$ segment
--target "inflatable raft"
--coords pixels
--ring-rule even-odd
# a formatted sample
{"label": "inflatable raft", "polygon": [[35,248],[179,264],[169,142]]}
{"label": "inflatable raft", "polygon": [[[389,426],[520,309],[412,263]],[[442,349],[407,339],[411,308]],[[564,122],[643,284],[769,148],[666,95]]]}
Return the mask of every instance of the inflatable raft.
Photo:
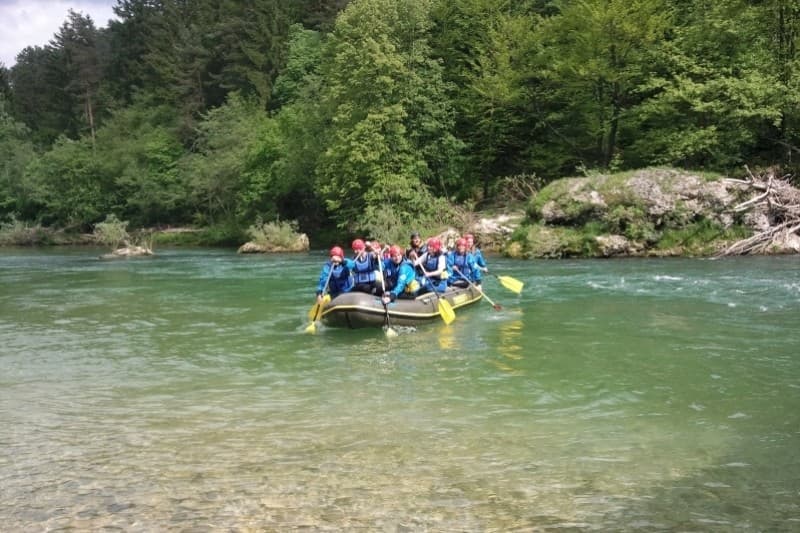
{"label": "inflatable raft", "polygon": [[349,328],[380,327],[384,325],[387,311],[390,326],[417,326],[442,319],[438,298],[446,300],[454,310],[473,304],[482,298],[482,292],[472,286],[464,288],[448,287],[447,291],[437,297],[434,293],[427,293],[414,299],[399,299],[388,304],[385,310],[379,297],[370,294],[359,292],[342,293],[323,306],[320,314],[322,322],[329,327]]}

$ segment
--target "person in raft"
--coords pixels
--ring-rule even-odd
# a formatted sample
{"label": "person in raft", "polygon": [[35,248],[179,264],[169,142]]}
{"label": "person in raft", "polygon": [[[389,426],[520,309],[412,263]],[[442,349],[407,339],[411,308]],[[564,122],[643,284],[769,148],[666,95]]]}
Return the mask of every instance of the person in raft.
{"label": "person in raft", "polygon": [[383,267],[383,272],[385,287],[385,291],[382,296],[382,301],[384,305],[396,300],[398,298],[414,298],[419,291],[420,285],[416,278],[414,268],[410,262],[406,260],[402,249],[398,245],[394,245],[388,248],[389,258],[384,260]]}
{"label": "person in raft", "polygon": [[473,235],[468,233],[468,234],[463,235],[467,242],[467,251],[473,255],[475,262],[479,269],[486,273],[489,271],[487,264],[480,248],[475,241]]}
{"label": "person in raft", "polygon": [[423,273],[418,279],[421,285],[420,294],[435,291],[442,294],[446,289],[448,276],[446,254],[443,253],[440,239],[433,237],[428,240],[427,245],[427,249],[414,263],[414,265],[420,267]]}
{"label": "person in raft", "polygon": [[329,259],[323,266],[319,279],[316,294],[318,303],[322,304],[326,291],[333,298],[342,293],[349,292],[353,289],[354,281],[352,270],[354,266],[353,260],[344,257],[344,253],[341,247],[335,246],[330,249],[329,255]]}
{"label": "person in raft", "polygon": [[355,239],[351,244],[354,254],[353,262],[354,264],[353,272],[355,285],[352,290],[372,294],[381,294],[381,288],[380,281],[378,277],[379,269],[379,251],[374,250],[371,242],[366,243],[361,239]]}
{"label": "person in raft", "polygon": [[450,286],[467,287],[470,282],[480,288],[481,282],[481,270],[477,264],[474,255],[468,251],[468,241],[464,238],[457,239],[455,249],[447,253],[447,266],[448,270],[451,274],[447,281]]}
{"label": "person in raft", "polygon": [[405,250],[405,257],[412,262],[416,261],[426,250],[425,244],[423,246],[422,240],[419,233],[415,231],[411,234],[410,239],[409,247]]}

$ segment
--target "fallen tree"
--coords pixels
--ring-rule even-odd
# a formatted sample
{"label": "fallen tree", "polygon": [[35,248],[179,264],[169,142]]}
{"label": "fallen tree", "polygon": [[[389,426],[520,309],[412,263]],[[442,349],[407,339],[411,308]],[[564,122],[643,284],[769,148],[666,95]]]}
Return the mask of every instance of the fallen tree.
{"label": "fallen tree", "polygon": [[774,170],[768,170],[756,176],[745,166],[749,176],[745,180],[726,178],[725,182],[740,187],[745,194],[752,192],[751,198],[734,206],[731,211],[738,214],[745,213],[746,224],[754,229],[754,234],[748,238],[737,241],[720,252],[717,257],[736,255],[800,252],[800,191],[791,184],[787,176],[778,177]]}

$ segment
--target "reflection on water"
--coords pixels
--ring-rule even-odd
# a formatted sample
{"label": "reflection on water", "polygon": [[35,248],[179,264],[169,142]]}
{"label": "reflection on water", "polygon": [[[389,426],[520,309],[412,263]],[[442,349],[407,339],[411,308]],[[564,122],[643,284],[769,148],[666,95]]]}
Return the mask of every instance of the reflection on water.
{"label": "reflection on water", "polygon": [[800,528],[799,340],[796,325],[800,265],[788,258],[730,261],[629,261],[520,263],[494,258],[495,265],[526,283],[523,295],[502,294],[500,285],[486,287],[503,298],[502,312],[484,304],[459,311],[455,323],[402,329],[395,339],[378,330],[345,331],[320,328],[314,336],[304,333],[318,256],[240,257],[225,251],[170,251],[155,261],[108,263],[86,259],[84,250],[0,252],[0,518],[6,530],[241,530],[332,529],[429,531],[588,530],[792,531]]}

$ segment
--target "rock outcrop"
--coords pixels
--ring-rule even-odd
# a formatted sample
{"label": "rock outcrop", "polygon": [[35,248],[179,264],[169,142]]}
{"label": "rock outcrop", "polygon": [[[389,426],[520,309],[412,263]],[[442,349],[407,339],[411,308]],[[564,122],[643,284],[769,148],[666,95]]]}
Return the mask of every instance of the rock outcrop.
{"label": "rock outcrop", "polygon": [[111,253],[100,256],[101,259],[120,259],[136,257],[144,257],[153,256],[154,254],[151,248],[147,246],[137,245],[131,245],[129,244],[122,247],[115,249]]}
{"label": "rock outcrop", "polygon": [[[508,253],[531,257],[666,255],[716,255],[720,253],[796,253],[800,248],[800,220],[800,191],[772,174],[740,180],[725,179],[671,169],[647,169],[629,173],[557,180],[545,187],[529,202],[528,241],[505,249]],[[742,234],[762,234],[752,245],[734,246]],[[793,216],[797,224],[785,223]]]}
{"label": "rock outcrop", "polygon": [[298,235],[294,242],[287,244],[263,243],[252,241],[245,243],[238,248],[238,253],[271,253],[294,252],[301,252],[308,251],[310,246],[308,236],[304,233]]}

